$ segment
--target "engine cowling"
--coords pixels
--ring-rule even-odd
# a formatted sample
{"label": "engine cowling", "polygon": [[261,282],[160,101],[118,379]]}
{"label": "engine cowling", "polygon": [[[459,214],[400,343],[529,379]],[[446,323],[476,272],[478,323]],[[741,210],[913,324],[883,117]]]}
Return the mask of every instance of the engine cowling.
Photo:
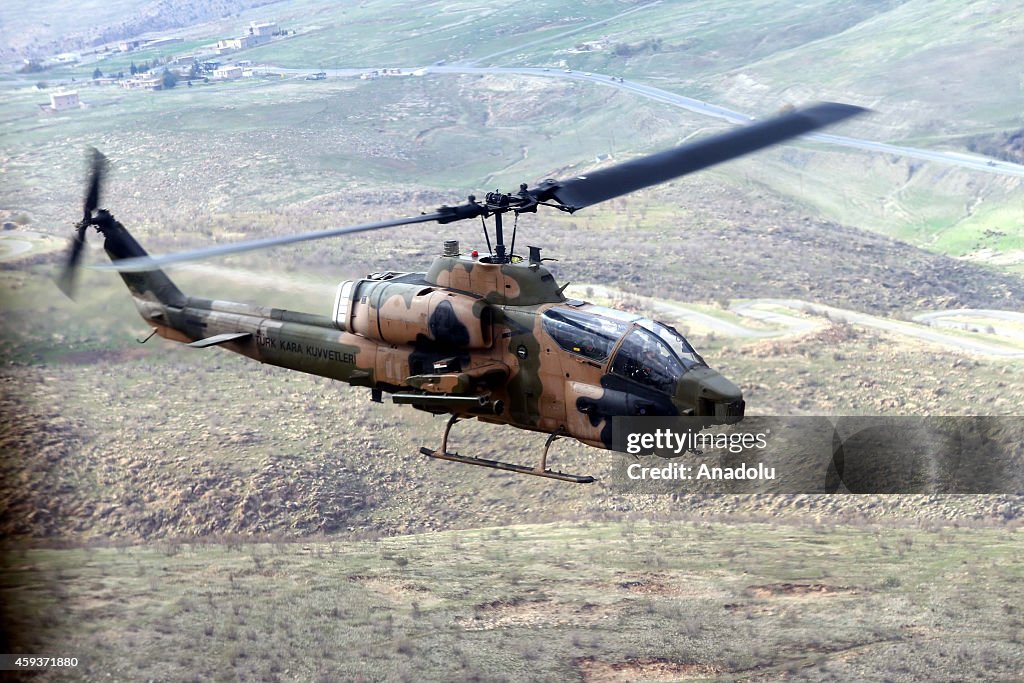
{"label": "engine cowling", "polygon": [[449,345],[457,349],[483,349],[492,347],[493,310],[482,298],[421,283],[386,280],[365,279],[341,282],[335,302],[334,319],[339,329],[371,339],[397,345],[410,345],[427,342]]}

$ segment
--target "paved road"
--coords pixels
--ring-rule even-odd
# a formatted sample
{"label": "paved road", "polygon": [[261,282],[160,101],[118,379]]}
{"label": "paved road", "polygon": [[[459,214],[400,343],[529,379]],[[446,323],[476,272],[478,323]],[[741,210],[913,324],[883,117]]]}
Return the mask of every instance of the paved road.
{"label": "paved road", "polygon": [[[927,325],[993,334],[1024,342],[1024,313],[978,309],[960,309],[956,310],[925,313],[914,316],[913,320]],[[997,321],[1006,321],[1012,325],[1002,325]]]}
{"label": "paved road", "polygon": [[13,260],[34,251],[41,253],[55,250],[59,248],[64,248],[65,241],[36,231],[17,230],[0,233],[0,261]]}
{"label": "paved road", "polygon": [[[480,67],[469,64],[451,64],[402,68],[402,73],[437,74],[521,75],[586,81],[631,92],[647,98],[682,108],[703,115],[739,124],[755,121],[755,117],[708,102],[688,97],[635,81],[623,80],[606,75],[552,68],[528,67]],[[801,138],[829,144],[953,165],[977,171],[1024,178],[1024,166],[992,158],[953,152],[921,149],[826,133],[811,133]],[[337,77],[357,76],[373,69],[337,69],[324,71],[330,76]],[[321,69],[290,69],[265,65],[261,68],[277,72],[301,75],[315,73]]]}
{"label": "paved road", "polygon": [[32,243],[28,241],[9,239],[4,239],[0,241],[0,260],[8,260],[19,256],[30,251],[33,247]]}
{"label": "paved road", "polygon": [[[620,89],[704,115],[740,124],[756,121],[755,117],[707,102],[674,93],[652,86],[637,82],[625,80],[620,81],[606,75],[566,70],[525,67],[496,67],[490,68],[454,65],[428,67],[427,71],[433,73],[473,73],[496,74],[502,73],[583,80]],[[830,144],[960,166],[974,170],[1024,178],[1024,166],[990,158],[952,152],[929,150],[895,145],[862,139],[825,133],[811,133],[802,138]]]}
{"label": "paved road", "polygon": [[[940,345],[949,349],[988,356],[997,356],[1011,358],[1024,358],[1024,348],[1013,348],[1002,344],[970,339],[959,336],[936,331],[925,325],[874,316],[854,311],[793,299],[761,299],[732,306],[730,310],[741,315],[745,314],[744,309],[760,306],[785,307],[795,311],[822,316],[832,321],[839,321],[901,335],[907,337]],[[1024,336],[1017,332],[1005,336],[994,332],[989,334],[993,337],[1000,337],[1016,343],[1024,343]],[[973,311],[981,317],[996,317],[1009,312],[979,310]],[[941,311],[938,315],[948,313]]]}

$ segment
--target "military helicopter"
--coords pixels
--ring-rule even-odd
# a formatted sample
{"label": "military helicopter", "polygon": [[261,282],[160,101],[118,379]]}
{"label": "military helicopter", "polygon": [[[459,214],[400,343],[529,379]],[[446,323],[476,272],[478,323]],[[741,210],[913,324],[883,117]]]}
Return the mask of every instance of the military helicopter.
{"label": "military helicopter", "polygon": [[[735,422],[743,418],[745,405],[740,388],[711,368],[674,327],[625,312],[567,298],[535,246],[525,258],[515,253],[515,228],[507,248],[502,217],[535,213],[542,207],[568,213],[756,151],[859,114],[862,107],[823,102],[711,137],[564,180],[545,180],[532,189],[523,183],[516,193],[489,192],[482,203],[472,196],[464,203],[416,216],[230,244],[163,256],[150,256],[108,210],[97,209],[107,160],[94,149],[83,214],[58,284],[70,297],[89,226],[103,235],[111,264],[97,268],[119,271],[152,334],[196,348],[221,347],[259,361],[370,388],[372,401],[381,402],[386,392],[393,401],[435,414],[450,414],[439,449],[421,448],[430,457],[578,483],[593,482],[594,477],[551,470],[546,463],[553,441],[566,436],[598,448],[613,449],[612,419],[617,416],[704,416],[709,424]],[[464,253],[450,240],[426,272],[382,272],[340,283],[329,316],[185,295],[160,268],[164,266],[222,255],[416,223],[447,223],[480,217],[489,253]],[[455,422],[469,418],[549,434],[538,463],[534,467],[449,452],[448,437]],[[486,219],[493,219],[493,245]]]}

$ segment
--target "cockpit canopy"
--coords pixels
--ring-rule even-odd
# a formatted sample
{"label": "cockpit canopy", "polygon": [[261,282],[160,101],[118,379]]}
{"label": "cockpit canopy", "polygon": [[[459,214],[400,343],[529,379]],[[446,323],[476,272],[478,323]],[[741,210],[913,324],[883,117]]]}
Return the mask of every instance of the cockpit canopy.
{"label": "cockpit canopy", "polygon": [[610,372],[672,395],[677,378],[694,367],[707,365],[683,336],[670,326],[623,312],[588,304],[586,311],[563,307],[549,308],[542,316],[544,329],[562,349],[603,365],[618,345]]}
{"label": "cockpit canopy", "polygon": [[551,336],[562,349],[599,362],[605,361],[630,326],[625,322],[566,308],[550,308],[543,315],[544,330]]}

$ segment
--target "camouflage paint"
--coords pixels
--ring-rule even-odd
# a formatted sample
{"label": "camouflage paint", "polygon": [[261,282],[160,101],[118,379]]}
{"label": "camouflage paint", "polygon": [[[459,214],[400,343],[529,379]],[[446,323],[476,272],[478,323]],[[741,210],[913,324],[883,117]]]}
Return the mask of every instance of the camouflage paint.
{"label": "camouflage paint", "polygon": [[[249,333],[249,337],[221,344],[225,348],[262,362],[388,392],[437,397],[411,404],[431,412],[444,412],[546,433],[560,432],[596,447],[611,448],[611,417],[627,415],[725,414],[743,408],[738,388],[709,367],[694,368],[677,379],[674,396],[611,373],[608,368],[622,343],[621,339],[602,362],[564,349],[544,330],[543,312],[556,307],[587,315],[615,314],[583,302],[567,302],[549,270],[536,263],[489,264],[461,257],[441,256],[426,273],[384,273],[355,282],[349,292],[350,302],[340,297],[333,317],[232,302],[185,296],[161,270],[122,274],[141,316],[165,338],[185,343],[225,334]],[[124,228],[112,218],[100,228],[106,237],[105,248],[113,260],[146,255]],[[446,403],[443,396],[483,396],[502,411],[481,416],[456,399]]]}

